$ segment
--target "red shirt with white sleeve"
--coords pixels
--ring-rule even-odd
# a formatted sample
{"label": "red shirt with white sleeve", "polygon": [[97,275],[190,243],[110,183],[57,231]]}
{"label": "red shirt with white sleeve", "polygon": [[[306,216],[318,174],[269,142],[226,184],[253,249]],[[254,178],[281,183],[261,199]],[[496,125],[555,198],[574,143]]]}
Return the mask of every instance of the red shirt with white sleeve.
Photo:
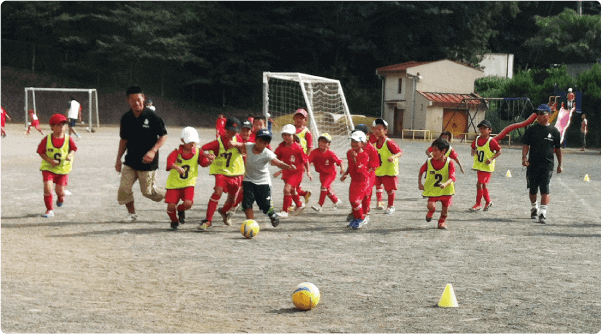
{"label": "red shirt with white sleeve", "polygon": [[320,174],[336,174],[336,165],[341,165],[342,161],[333,151],[329,149],[323,152],[319,149],[314,149],[316,150],[312,150],[308,158],[309,163],[313,163],[315,167],[316,172]]}

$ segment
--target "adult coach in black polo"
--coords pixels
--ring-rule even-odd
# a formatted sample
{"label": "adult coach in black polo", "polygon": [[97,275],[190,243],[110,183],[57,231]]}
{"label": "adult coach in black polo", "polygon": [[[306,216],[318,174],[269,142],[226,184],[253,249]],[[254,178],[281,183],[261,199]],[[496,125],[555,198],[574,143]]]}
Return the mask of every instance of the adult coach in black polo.
{"label": "adult coach in black polo", "polygon": [[[158,169],[159,149],[167,139],[167,132],[163,121],[159,115],[144,106],[145,95],[139,86],[132,86],[127,89],[126,98],[131,109],[122,116],[120,123],[120,142],[115,167],[116,171],[121,173],[120,185],[118,192],[118,202],[126,206],[128,214],[123,221],[133,221],[137,219],[132,188],[135,182],[139,180],[141,192],[146,197],[156,202],[163,201],[166,190],[156,186],[156,170]],[[122,163],[122,157],[127,150],[125,161]]]}

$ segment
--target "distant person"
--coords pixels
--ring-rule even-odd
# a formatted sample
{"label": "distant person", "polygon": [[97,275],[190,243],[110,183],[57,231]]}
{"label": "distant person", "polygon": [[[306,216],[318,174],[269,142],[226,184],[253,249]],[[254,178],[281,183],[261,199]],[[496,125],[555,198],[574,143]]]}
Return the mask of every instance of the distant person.
{"label": "distant person", "polygon": [[145,107],[151,110],[156,112],[156,109],[153,103],[153,100],[149,98],[145,100]]}
{"label": "distant person", "polygon": [[[120,126],[120,139],[115,168],[117,172],[122,173],[118,193],[118,202],[126,206],[128,213],[124,220],[129,222],[137,220],[138,217],[136,213],[132,188],[135,182],[139,180],[141,192],[146,197],[156,202],[162,201],[165,196],[165,189],[156,186],[156,172],[158,168],[159,150],[167,139],[167,131],[161,117],[151,110],[144,107],[144,101],[145,97],[142,89],[137,86],[130,86],[126,92],[126,99],[131,109],[121,117]],[[126,152],[125,161],[122,163],[122,157]]]}
{"label": "distant person", "polygon": [[12,119],[8,114],[6,110],[2,107],[0,107],[1,109],[1,117],[0,115],[1,123],[1,137],[5,137],[7,134],[5,128],[6,119],[8,118],[8,120],[12,120]]}
{"label": "distant person", "polygon": [[68,104],[67,115],[69,122],[69,134],[75,134],[76,138],[81,138],[74,128],[77,124],[77,120],[82,121],[82,108],[79,102],[78,103],[72,95]]}
{"label": "distant person", "polygon": [[256,116],[252,113],[250,113],[247,118],[248,121],[252,124],[253,124],[255,117]]}
{"label": "distant person", "polygon": [[[558,129],[550,125],[549,120],[550,109],[546,104],[542,104],[537,109],[537,123],[526,129],[525,133],[522,139],[523,144],[522,157],[522,165],[527,167],[526,175],[529,192],[529,197],[531,204],[531,218],[535,220],[538,216],[538,223],[545,224],[547,219],[547,209],[550,199],[550,192],[549,187],[553,172],[554,164],[554,154],[556,155],[558,163],[557,170],[558,175],[563,171],[561,145],[560,141],[561,136]],[[537,194],[540,189],[540,208],[537,202]]]}
{"label": "distant person", "polygon": [[44,137],[38,146],[37,152],[43,160],[40,169],[42,171],[44,188],[44,201],[46,208],[46,212],[43,217],[48,218],[54,216],[53,205],[53,197],[52,192],[54,183],[57,197],[56,205],[60,207],[63,205],[65,193],[64,192],[68,182],[68,175],[72,169],[73,158],[77,148],[76,144],[70,136],[66,134],[66,129],[68,121],[64,115],[60,114],[54,114],[50,119],[49,123],[53,133]]}
{"label": "distant person", "polygon": [[39,120],[36,113],[33,109],[29,109],[28,112],[29,117],[31,120],[25,133],[27,135],[31,134],[30,133],[31,127],[33,127],[37,130],[43,135],[44,135],[43,131],[41,129]]}
{"label": "distant person", "polygon": [[573,108],[574,107],[575,95],[572,90],[572,88],[570,88],[568,89],[567,100],[567,109],[569,110]]}
{"label": "distant person", "polygon": [[584,151],[586,148],[586,136],[588,133],[588,123],[587,116],[586,114],[582,114],[581,118],[582,118],[581,126],[582,142],[583,143],[582,146],[581,151]]}
{"label": "distant person", "polygon": [[225,133],[225,125],[227,120],[224,116],[224,114],[220,113],[216,121],[216,138],[218,138],[222,137]]}

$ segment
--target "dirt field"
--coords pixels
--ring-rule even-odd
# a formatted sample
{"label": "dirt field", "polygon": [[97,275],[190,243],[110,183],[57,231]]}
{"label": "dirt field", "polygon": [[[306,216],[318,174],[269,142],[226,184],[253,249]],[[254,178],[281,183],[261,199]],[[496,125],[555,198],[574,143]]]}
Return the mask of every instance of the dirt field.
{"label": "dirt field", "polygon": [[[232,227],[226,227],[216,218],[214,228],[204,234],[195,230],[204,215],[214,180],[204,168],[196,188],[196,202],[181,231],[170,231],[165,204],[144,199],[135,187],[136,204],[141,220],[135,223],[120,223],[126,211],[116,200],[119,177],[113,168],[118,144],[118,127],[104,127],[94,134],[83,132],[68,189],[73,193],[51,219],[40,217],[44,210],[39,158],[35,151],[42,135],[23,135],[22,125],[8,124],[8,137],[2,139],[1,209],[2,264],[1,325],[2,332],[466,332],[573,332],[598,333],[601,329],[601,221],[599,211],[601,172],[599,151],[565,153],[565,173],[553,176],[547,226],[538,224],[529,218],[529,204],[519,148],[504,148],[489,188],[495,204],[489,212],[470,213],[466,210],[474,204],[476,178],[467,143],[453,143],[467,169],[465,174],[458,174],[457,191],[448,219],[449,231],[436,230],[436,221],[425,223],[426,204],[417,188],[418,169],[424,161],[428,142],[397,140],[405,152],[401,160],[400,187],[395,205],[397,210],[391,217],[374,210],[369,225],[358,231],[346,230],[348,183],[336,182],[334,188],[346,205],[334,212],[329,202],[321,215],[308,208],[303,215],[286,219],[275,229],[258,213],[262,229],[256,238],[247,241],[238,232],[243,216],[238,212]],[[322,300],[314,310],[305,312],[293,309],[290,293],[299,282],[313,282],[321,290]],[[168,152],[177,146],[181,128],[169,128],[169,138],[161,153],[159,183],[166,182],[165,162]],[[453,285],[460,307],[448,309],[436,307],[447,282]],[[274,180],[274,197],[277,209],[282,207],[282,180]],[[317,194],[320,183],[306,181],[303,186]],[[200,132],[204,143],[213,138],[211,129]],[[592,181],[583,182],[586,173]],[[514,177],[505,177],[508,169]]]}

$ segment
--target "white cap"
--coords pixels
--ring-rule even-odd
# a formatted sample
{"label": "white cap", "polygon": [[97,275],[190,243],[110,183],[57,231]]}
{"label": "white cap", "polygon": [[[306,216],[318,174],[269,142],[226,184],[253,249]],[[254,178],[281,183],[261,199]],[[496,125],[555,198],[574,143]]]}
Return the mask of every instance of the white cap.
{"label": "white cap", "polygon": [[373,122],[372,127],[374,127],[374,128],[379,124],[380,124],[387,128],[388,127],[388,123],[383,119],[375,119]]}
{"label": "white cap", "polygon": [[295,126],[291,124],[286,124],[288,125],[284,125],[281,131],[282,134],[289,134],[294,135],[296,132],[296,128]]}
{"label": "white cap", "polygon": [[354,131],[351,135],[350,139],[358,142],[362,142],[364,143],[367,141],[366,138],[366,134],[361,131]]}
{"label": "white cap", "polygon": [[198,133],[196,129],[192,127],[185,127],[182,131],[181,135],[181,139],[187,144],[191,142],[199,143],[200,142]]}
{"label": "white cap", "polygon": [[569,87],[568,92],[572,92],[572,88],[570,88]]}

